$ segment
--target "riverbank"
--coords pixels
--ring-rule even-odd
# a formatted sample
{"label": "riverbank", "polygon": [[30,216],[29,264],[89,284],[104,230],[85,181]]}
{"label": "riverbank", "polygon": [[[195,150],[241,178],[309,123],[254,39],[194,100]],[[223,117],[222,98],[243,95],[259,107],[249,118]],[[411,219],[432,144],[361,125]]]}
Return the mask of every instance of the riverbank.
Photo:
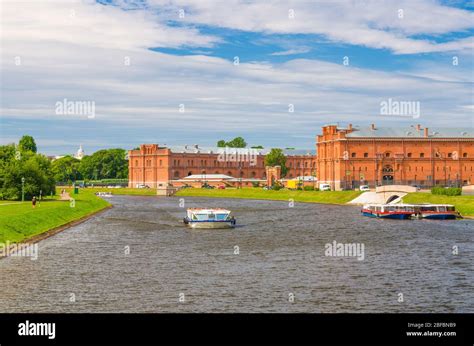
{"label": "riverbank", "polygon": [[459,211],[463,217],[474,218],[474,196],[467,195],[461,196],[454,196],[434,195],[430,193],[416,192],[418,193],[410,193],[403,197],[403,202],[410,204],[428,203],[437,204],[451,204],[455,206],[457,211]]}
{"label": "riverbank", "polygon": [[95,196],[94,192],[87,189],[80,189],[78,196],[73,194],[71,189],[66,189],[74,200],[74,202],[66,201],[60,201],[58,196],[51,198],[47,198],[36,204],[36,208],[32,208],[31,201],[25,202],[7,202],[0,204],[0,243],[15,243],[30,240],[42,234],[51,235],[45,233],[56,230],[58,232],[60,227],[67,227],[74,223],[75,224],[100,211],[111,206],[109,202]]}
{"label": "riverbank", "polygon": [[274,190],[264,190],[261,188],[224,189],[209,189],[188,188],[179,190],[175,196],[198,197],[225,198],[260,199],[261,200],[281,200],[288,201],[291,199],[296,202],[298,202],[332,204],[345,204],[360,195],[361,191],[311,191],[289,190],[285,189],[276,191]]}
{"label": "riverbank", "polygon": [[96,187],[87,187],[87,188],[80,190],[82,191],[86,191],[95,193],[98,192],[110,192],[114,195],[126,195],[147,196],[157,196],[156,189],[152,188],[141,188],[143,189],[135,188],[118,188]]}

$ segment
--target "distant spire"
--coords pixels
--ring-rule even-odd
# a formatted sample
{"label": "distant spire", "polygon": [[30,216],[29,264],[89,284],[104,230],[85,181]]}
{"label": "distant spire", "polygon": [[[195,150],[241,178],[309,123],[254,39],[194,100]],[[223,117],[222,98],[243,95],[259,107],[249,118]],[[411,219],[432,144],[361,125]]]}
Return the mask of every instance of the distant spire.
{"label": "distant spire", "polygon": [[83,148],[82,149],[82,144],[80,144],[79,148],[76,153],[75,158],[79,159],[80,161],[84,156],[85,154]]}

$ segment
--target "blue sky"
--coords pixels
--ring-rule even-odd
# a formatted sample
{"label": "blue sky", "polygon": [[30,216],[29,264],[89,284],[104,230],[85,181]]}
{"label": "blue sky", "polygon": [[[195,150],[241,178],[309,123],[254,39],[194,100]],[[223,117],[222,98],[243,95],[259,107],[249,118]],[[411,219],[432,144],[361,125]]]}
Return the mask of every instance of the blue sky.
{"label": "blue sky", "polygon": [[[314,148],[315,137],[323,124],[332,123],[360,125],[400,126],[418,123],[428,126],[474,127],[473,72],[474,2],[417,0],[413,1],[296,1],[144,0],[140,1],[123,1],[5,2],[2,14],[2,67],[0,140],[2,144],[17,141],[24,134],[34,135],[41,152],[49,154],[73,153],[81,143],[87,153],[110,147],[132,148],[141,143],[214,145],[219,140],[242,136],[251,144],[278,147]],[[380,115],[380,104],[388,99],[420,103],[420,117]],[[94,104],[94,117],[76,110],[70,114],[58,113],[56,105],[65,99],[71,102],[89,102]],[[234,57],[239,57],[239,64],[234,64]]]}

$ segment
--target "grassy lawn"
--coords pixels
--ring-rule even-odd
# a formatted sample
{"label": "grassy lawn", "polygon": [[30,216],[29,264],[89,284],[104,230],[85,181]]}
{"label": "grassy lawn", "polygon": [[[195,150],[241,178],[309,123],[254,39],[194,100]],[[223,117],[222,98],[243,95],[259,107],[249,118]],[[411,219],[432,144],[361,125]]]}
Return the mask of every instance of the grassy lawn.
{"label": "grassy lawn", "polygon": [[271,190],[264,190],[261,188],[224,189],[210,189],[188,188],[177,191],[176,196],[183,196],[209,197],[222,198],[233,198],[256,199],[279,200],[289,200],[290,198],[297,202],[325,203],[330,204],[345,204],[358,196],[362,193],[358,191],[306,191],[282,190],[277,191]]}
{"label": "grassy lawn", "polygon": [[422,203],[445,204],[451,204],[455,206],[457,211],[459,211],[463,216],[467,216],[474,217],[474,196],[452,196],[434,195],[430,193],[411,193],[403,197],[403,203]]}
{"label": "grassy lawn", "polygon": [[4,201],[0,204],[0,243],[4,243],[8,240],[11,242],[18,242],[80,218],[107,207],[109,203],[102,199],[95,196],[93,191],[88,191],[81,188],[78,195],[73,195],[70,189],[66,189],[75,200],[75,206],[72,208],[69,201],[59,201],[57,196],[52,199],[48,198],[44,200],[33,209],[30,201],[26,202]]}

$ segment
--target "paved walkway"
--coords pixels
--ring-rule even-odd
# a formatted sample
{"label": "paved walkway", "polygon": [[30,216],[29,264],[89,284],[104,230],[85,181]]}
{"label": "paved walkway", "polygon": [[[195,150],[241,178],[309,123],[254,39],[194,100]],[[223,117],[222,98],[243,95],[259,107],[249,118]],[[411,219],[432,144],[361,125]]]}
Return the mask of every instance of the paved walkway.
{"label": "paved walkway", "polygon": [[63,192],[65,193],[61,193],[60,198],[61,202],[62,201],[66,200],[69,201],[71,198],[68,192]]}

